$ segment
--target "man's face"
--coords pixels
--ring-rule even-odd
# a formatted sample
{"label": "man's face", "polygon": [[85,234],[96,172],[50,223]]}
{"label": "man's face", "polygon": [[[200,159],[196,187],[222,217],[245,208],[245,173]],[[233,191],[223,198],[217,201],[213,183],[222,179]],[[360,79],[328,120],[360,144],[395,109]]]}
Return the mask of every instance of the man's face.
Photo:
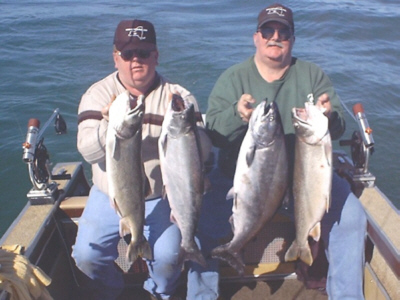
{"label": "man's face", "polygon": [[118,69],[119,73],[119,77],[123,84],[136,89],[140,89],[148,85],[154,79],[156,67],[158,63],[158,51],[155,49],[133,49],[131,50],[119,51],[115,51],[113,55],[116,69]]}
{"label": "man's face", "polygon": [[253,38],[256,49],[256,54],[262,61],[266,63],[279,64],[285,65],[291,61],[291,51],[295,40],[294,36],[289,27],[285,26],[285,25],[278,22],[269,22],[264,25],[255,33]]}

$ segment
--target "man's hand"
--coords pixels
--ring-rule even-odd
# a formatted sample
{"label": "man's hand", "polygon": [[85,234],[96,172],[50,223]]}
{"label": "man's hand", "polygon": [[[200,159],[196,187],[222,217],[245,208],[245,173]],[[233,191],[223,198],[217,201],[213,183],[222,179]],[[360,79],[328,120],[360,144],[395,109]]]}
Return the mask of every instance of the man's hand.
{"label": "man's hand", "polygon": [[317,101],[316,106],[329,118],[330,118],[332,110],[331,105],[329,94],[325,93],[324,94],[320,95]]}
{"label": "man's hand", "polygon": [[249,94],[243,94],[239,100],[237,106],[237,110],[243,122],[249,122],[251,115],[254,109],[252,105],[253,104],[257,101]]}

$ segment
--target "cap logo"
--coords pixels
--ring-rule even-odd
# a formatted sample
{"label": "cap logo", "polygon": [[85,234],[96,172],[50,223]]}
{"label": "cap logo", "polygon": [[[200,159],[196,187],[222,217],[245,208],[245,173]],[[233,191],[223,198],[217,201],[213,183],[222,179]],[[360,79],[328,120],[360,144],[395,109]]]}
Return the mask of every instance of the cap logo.
{"label": "cap logo", "polygon": [[138,40],[142,40],[146,39],[146,36],[144,36],[145,32],[149,31],[148,30],[144,28],[142,27],[144,26],[139,26],[135,28],[126,28],[125,31],[127,31],[129,37],[136,37],[140,39]]}
{"label": "cap logo", "polygon": [[281,17],[284,17],[287,10],[281,7],[275,7],[273,8],[267,8],[266,11],[268,14],[276,14]]}

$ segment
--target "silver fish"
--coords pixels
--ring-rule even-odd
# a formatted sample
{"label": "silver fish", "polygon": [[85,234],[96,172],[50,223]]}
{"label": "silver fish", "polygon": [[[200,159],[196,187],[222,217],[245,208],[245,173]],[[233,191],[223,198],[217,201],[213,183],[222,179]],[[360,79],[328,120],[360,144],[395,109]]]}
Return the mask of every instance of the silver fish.
{"label": "silver fish", "polygon": [[284,134],[277,105],[274,101],[268,105],[265,100],[256,107],[251,116],[248,129],[241,146],[235,171],[233,188],[228,194],[227,198],[233,196],[234,202],[230,220],[234,236],[230,242],[213,249],[212,256],[226,261],[237,270],[240,275],[244,275],[244,265],[240,252],[247,242],[258,233],[265,223],[271,219],[281,204],[288,185],[288,162]]}
{"label": "silver fish", "polygon": [[143,234],[145,203],[144,203],[146,191],[149,191],[148,181],[144,171],[141,152],[142,134],[142,124],[144,113],[144,97],[139,97],[136,107],[131,110],[129,93],[127,92],[118,96],[112,104],[109,110],[109,121],[106,139],[106,160],[107,176],[109,187],[109,193],[112,204],[120,216],[120,235],[123,236],[130,233],[131,239],[127,251],[127,257],[130,262],[134,262],[138,256],[140,256],[148,259],[152,259],[152,251],[148,243]]}
{"label": "silver fish", "polygon": [[322,112],[322,111],[311,103],[305,102],[305,109],[299,108],[293,108],[292,113],[292,119],[296,137],[293,185],[294,207],[294,213],[296,233],[296,237],[287,251],[285,255],[285,261],[293,261],[299,258],[308,265],[312,265],[313,259],[308,242],[308,237],[311,236],[315,241],[319,240],[321,233],[320,222],[324,214],[329,209],[331,192],[332,172],[332,148],[331,139],[328,128],[328,119]]}
{"label": "silver fish", "polygon": [[171,207],[171,220],[176,223],[182,234],[181,249],[179,256],[179,261],[191,260],[196,262],[203,266],[206,266],[206,262],[196,243],[194,238],[196,231],[201,208],[204,186],[204,177],[202,151],[199,138],[199,134],[196,122],[194,105],[183,99],[177,95],[173,95],[172,99],[169,104],[162,126],[162,132],[159,139],[159,150],[160,162],[164,187],[164,193],[168,199]]}

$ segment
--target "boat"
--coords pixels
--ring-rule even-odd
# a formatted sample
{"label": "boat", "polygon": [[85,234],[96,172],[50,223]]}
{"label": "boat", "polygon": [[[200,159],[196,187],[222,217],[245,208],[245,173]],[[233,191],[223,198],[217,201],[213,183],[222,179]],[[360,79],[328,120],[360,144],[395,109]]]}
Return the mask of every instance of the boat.
{"label": "boat", "polygon": [[[9,251],[17,246],[21,250],[18,254],[28,259],[29,264],[42,270],[52,281],[45,288],[55,300],[90,299],[90,294],[85,284],[85,277],[76,267],[71,255],[71,247],[74,243],[80,216],[85,206],[90,187],[85,175],[83,162],[57,162],[50,171],[49,166],[50,159],[45,146],[43,136],[50,124],[54,121],[57,133],[62,133],[67,129],[60,113],[57,108],[39,131],[39,119],[29,119],[27,138],[23,145],[23,162],[27,164],[32,187],[27,194],[27,203],[18,216],[0,239],[0,250]],[[340,141],[340,147],[350,147],[350,156],[343,150],[334,150],[333,159],[335,170],[350,182],[353,191],[358,197],[365,210],[368,220],[365,256],[364,293],[366,300],[400,299],[400,236],[398,232],[400,225],[400,216],[399,211],[375,184],[375,176],[369,171],[368,167],[374,148],[373,136],[361,104],[353,106],[354,118],[359,126],[350,139]],[[278,212],[274,217],[245,247],[242,254],[246,265],[244,276],[240,276],[228,265],[221,262],[220,271],[220,299],[328,299],[324,289],[327,265],[323,251],[319,252],[313,265],[309,267],[296,262],[285,262],[283,256],[295,235],[293,221],[283,212]],[[118,248],[120,255],[115,262],[117,268],[123,273],[126,286],[119,299],[152,299],[142,288],[142,284],[147,277],[147,266],[141,258],[130,264],[125,257],[127,245],[121,238]],[[183,268],[181,283],[176,293],[185,299],[186,276]],[[10,299],[10,294],[0,281],[0,300]],[[314,245],[318,249],[318,244]]]}

